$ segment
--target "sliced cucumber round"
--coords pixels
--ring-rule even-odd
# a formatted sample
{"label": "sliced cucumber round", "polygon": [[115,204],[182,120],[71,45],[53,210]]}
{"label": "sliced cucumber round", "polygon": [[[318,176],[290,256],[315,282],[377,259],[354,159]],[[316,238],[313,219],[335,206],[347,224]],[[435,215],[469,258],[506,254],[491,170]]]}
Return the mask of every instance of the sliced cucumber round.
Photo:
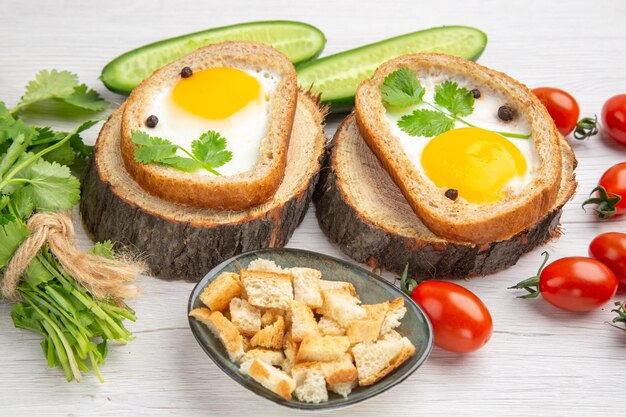
{"label": "sliced cucumber round", "polygon": [[348,111],[352,109],[356,90],[360,82],[371,76],[378,66],[391,59],[404,54],[425,52],[442,53],[463,57],[467,59],[476,60],[481,54],[486,46],[487,40],[486,34],[479,30],[471,27],[457,26],[448,26],[428,29],[403,35],[332,55],[301,65],[298,69],[298,79],[300,87],[305,89],[312,88],[313,92],[321,95],[322,102],[331,105],[331,111],[335,112]]}
{"label": "sliced cucumber round", "polygon": [[258,21],[211,29],[164,40],[137,48],[119,56],[107,64],[102,70],[101,79],[107,88],[115,93],[128,94],[135,87],[159,68],[205,45],[229,40],[248,41],[254,41],[270,45],[282,52],[295,64],[306,62],[319,56],[325,45],[326,39],[323,33],[315,27],[305,23],[293,21]]}

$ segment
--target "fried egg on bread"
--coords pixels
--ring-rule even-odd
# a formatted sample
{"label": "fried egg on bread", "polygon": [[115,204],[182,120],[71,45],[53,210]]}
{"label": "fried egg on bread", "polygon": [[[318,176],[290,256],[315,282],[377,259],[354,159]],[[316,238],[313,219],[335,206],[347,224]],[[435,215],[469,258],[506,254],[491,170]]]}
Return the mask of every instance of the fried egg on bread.
{"label": "fried egg on bread", "polygon": [[[271,198],[282,181],[297,98],[297,81],[294,67],[286,57],[271,47],[249,42],[225,42],[204,47],[160,69],[136,88],[131,94],[123,110],[121,151],[125,166],[133,178],[147,191],[159,197],[173,202],[197,207],[233,210],[242,210],[262,203]],[[137,161],[134,156],[137,146],[132,141],[132,135],[135,130],[166,139],[184,149],[191,149],[193,141],[206,132],[216,132],[226,139],[226,149],[233,157],[216,171],[200,168],[187,172],[156,163],[144,164]],[[178,148],[176,155],[184,158],[185,152]],[[158,121],[147,119],[154,115]]]}
{"label": "fried egg on bread", "polygon": [[[481,244],[505,239],[536,223],[554,203],[560,182],[561,164],[558,132],[548,113],[535,96],[524,86],[505,75],[464,59],[438,54],[403,55],[380,66],[372,77],[361,84],[357,92],[355,112],[361,134],[403,193],[412,208],[426,226],[438,236],[455,241],[463,241]],[[424,90],[422,103],[398,109],[384,104],[381,89],[386,77],[402,67],[414,71]],[[457,118],[434,100],[435,91],[443,82],[453,82],[469,95],[474,89],[473,112]],[[448,130],[434,135],[411,135],[406,127],[399,126],[400,120],[418,110],[446,114],[451,123]]]}

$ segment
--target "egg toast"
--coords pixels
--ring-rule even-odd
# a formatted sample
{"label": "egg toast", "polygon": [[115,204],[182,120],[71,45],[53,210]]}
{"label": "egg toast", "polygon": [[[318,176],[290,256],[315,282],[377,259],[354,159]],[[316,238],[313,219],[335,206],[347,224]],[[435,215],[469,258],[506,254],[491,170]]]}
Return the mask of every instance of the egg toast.
{"label": "egg toast", "polygon": [[[134,89],[125,105],[122,117],[121,152],[126,169],[139,185],[153,195],[172,202],[195,207],[228,210],[243,210],[260,204],[272,198],[283,179],[290,136],[296,108],[298,89],[295,69],[286,56],[271,47],[251,42],[224,42],[202,48],[160,69]],[[209,156],[214,150],[204,148],[205,161],[219,161],[219,169],[206,164],[199,167],[185,165],[183,170],[161,163],[148,163],[136,154],[140,146],[136,139],[137,132],[154,137],[157,146],[162,137],[178,147],[176,154],[168,157],[187,163],[194,161],[185,156],[185,149],[194,149],[196,139],[206,134],[215,135],[213,139],[224,140],[221,145],[226,148]],[[162,148],[153,146],[154,151],[158,154]]]}
{"label": "egg toast", "polygon": [[361,83],[356,94],[355,114],[360,133],[420,219],[435,235],[448,240],[483,244],[506,239],[535,224],[555,205],[561,181],[562,166],[559,134],[551,118],[539,100],[523,85],[504,74],[464,59],[440,54],[414,54],[396,58],[380,66],[371,78]]}

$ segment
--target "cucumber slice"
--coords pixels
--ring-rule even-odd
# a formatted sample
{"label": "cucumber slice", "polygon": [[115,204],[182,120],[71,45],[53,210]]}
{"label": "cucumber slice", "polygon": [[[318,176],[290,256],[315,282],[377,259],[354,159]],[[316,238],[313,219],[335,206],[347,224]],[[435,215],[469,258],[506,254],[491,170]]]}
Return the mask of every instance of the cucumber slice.
{"label": "cucumber slice", "polygon": [[428,29],[403,35],[325,57],[305,64],[298,67],[298,80],[301,88],[307,89],[312,87],[313,92],[321,95],[322,102],[331,105],[331,112],[350,111],[354,104],[354,96],[359,83],[371,76],[378,66],[384,62],[401,55],[412,53],[429,52],[443,53],[463,57],[467,59],[475,60],[482,54],[487,42],[487,36],[481,31],[475,28],[460,26],[449,26]]}
{"label": "cucumber slice", "polygon": [[282,52],[295,64],[302,63],[318,57],[325,45],[326,39],[323,33],[315,27],[305,23],[293,21],[258,21],[216,28],[164,40],[137,48],[119,56],[107,64],[102,70],[101,79],[107,88],[115,93],[129,94],[132,89],[149,76],[157,69],[203,46],[228,40],[253,41],[264,43],[272,46]]}

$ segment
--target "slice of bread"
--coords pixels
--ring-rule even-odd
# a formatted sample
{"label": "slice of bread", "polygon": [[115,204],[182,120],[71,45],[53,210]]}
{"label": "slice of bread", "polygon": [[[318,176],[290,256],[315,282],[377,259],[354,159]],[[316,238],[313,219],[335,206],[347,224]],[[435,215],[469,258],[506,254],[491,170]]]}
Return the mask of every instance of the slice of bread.
{"label": "slice of bread", "polygon": [[229,306],[229,304],[232,299],[241,295],[243,288],[239,278],[239,275],[231,272],[223,272],[216,279],[207,286],[199,296],[200,300],[212,311],[225,311]]}
{"label": "slice of bread", "polygon": [[377,340],[381,332],[381,328],[388,315],[389,305],[391,303],[386,302],[384,303],[369,305],[362,305],[367,314],[363,319],[355,320],[351,323],[347,330],[346,334],[353,345],[362,342],[372,342]]}
{"label": "slice of bread", "polygon": [[316,308],[321,307],[323,300],[322,300],[320,284],[321,272],[317,270],[309,268],[303,268],[297,267],[295,268],[290,268],[288,272],[293,275],[294,295],[295,300],[299,301],[312,308]]}
{"label": "slice of bread", "polygon": [[336,360],[342,357],[350,347],[350,340],[345,336],[323,336],[319,337],[313,336],[314,337],[308,336],[300,344],[296,357],[296,362],[321,361],[331,361]]}
{"label": "slice of bread", "polygon": [[230,302],[230,312],[231,320],[242,335],[250,337],[255,335],[261,328],[261,313],[259,309],[253,306],[243,299],[239,298],[233,298]]}
{"label": "slice of bread", "polygon": [[[371,78],[362,82],[357,91],[355,101],[355,113],[361,135],[402,192],[409,204],[421,220],[434,234],[449,240],[484,244],[506,239],[537,223],[555,204],[561,180],[561,166],[560,136],[549,114],[541,103],[528,88],[506,75],[458,57],[436,54],[416,54],[402,56],[389,61],[380,66]],[[508,106],[528,123],[539,162],[535,168],[530,181],[520,192],[508,195],[502,201],[480,204],[470,203],[461,198],[452,199],[445,197],[443,190],[436,186],[411,160],[387,122],[386,111],[382,101],[381,86],[387,76],[400,68],[408,68],[416,72],[418,77],[447,75],[442,81],[451,79],[458,80],[470,89],[478,88],[484,96],[492,95],[502,97],[501,101]]]}
{"label": "slice of bread", "polygon": [[321,316],[318,322],[318,327],[320,331],[323,335],[338,336],[342,336],[346,334],[346,329],[342,327],[334,320],[325,316]]}
{"label": "slice of bread", "polygon": [[399,366],[411,356],[415,352],[415,348],[408,338],[386,337],[375,342],[366,342],[358,344],[352,347],[352,352],[354,356],[358,373],[359,385],[364,386],[370,385],[376,382],[388,374]]}
{"label": "slice of bread", "polygon": [[380,330],[380,334],[384,335],[399,326],[402,319],[406,313],[406,308],[404,305],[404,299],[400,297],[388,303],[388,310],[386,313],[384,321]]}
{"label": "slice of bread", "polygon": [[248,302],[256,307],[269,308],[276,308],[284,310],[289,309],[293,298],[292,275],[285,274],[247,270],[241,270],[240,276],[248,298]]}
{"label": "slice of bread", "polygon": [[254,348],[245,352],[241,360],[243,362],[253,359],[256,359],[270,365],[275,366],[281,366],[285,358],[284,354],[279,350],[274,350],[262,348]]}
{"label": "slice of bread", "polygon": [[258,332],[250,339],[250,347],[256,347],[258,346],[270,349],[280,349],[283,345],[283,340],[285,332],[285,319],[281,316],[277,316],[276,321],[272,324],[265,327]]}
{"label": "slice of bread", "polygon": [[270,365],[256,359],[252,359],[244,362],[240,365],[240,370],[243,374],[248,375],[258,382],[266,388],[281,396],[284,400],[290,400],[293,392],[296,387],[295,381],[288,375],[284,372]]}
{"label": "slice of bread", "polygon": [[296,383],[296,387],[293,394],[301,401],[316,404],[328,401],[328,392],[326,386],[326,382],[323,374],[320,370],[304,368],[294,368],[292,371],[292,376]]}
{"label": "slice of bread", "polygon": [[[225,42],[204,47],[163,67],[136,87],[128,98],[122,118],[121,154],[127,170],[134,179],[149,193],[172,202],[197,207],[230,210],[242,210],[262,203],[272,198],[284,177],[288,146],[295,112],[298,89],[295,69],[287,57],[270,46],[249,42]],[[238,174],[226,176],[208,176],[180,171],[163,165],[138,163],[135,159],[136,146],[132,141],[132,131],[144,129],[143,124],[149,115],[147,108],[158,93],[171,88],[181,79],[181,70],[188,66],[195,72],[215,67],[227,67],[253,71],[270,71],[280,78],[276,89],[269,98],[270,102],[266,134],[261,141],[258,160],[252,169]],[[226,138],[234,142],[238,138]]]}
{"label": "slice of bread", "polygon": [[293,300],[291,305],[291,309],[288,314],[291,322],[291,332],[294,342],[300,342],[307,337],[314,337],[321,336],[313,312],[310,307],[303,303]]}
{"label": "slice of bread", "polygon": [[336,321],[341,326],[345,328],[349,327],[351,323],[355,320],[363,318],[366,316],[366,311],[359,305],[360,301],[345,290],[341,289],[337,290],[323,290],[322,294],[324,301],[323,306],[316,311],[320,314],[326,316]]}
{"label": "slice of bread", "polygon": [[191,310],[189,315],[204,323],[214,335],[221,341],[225,348],[231,361],[238,362],[244,354],[243,339],[235,326],[219,311],[212,312],[205,308],[199,308]]}

